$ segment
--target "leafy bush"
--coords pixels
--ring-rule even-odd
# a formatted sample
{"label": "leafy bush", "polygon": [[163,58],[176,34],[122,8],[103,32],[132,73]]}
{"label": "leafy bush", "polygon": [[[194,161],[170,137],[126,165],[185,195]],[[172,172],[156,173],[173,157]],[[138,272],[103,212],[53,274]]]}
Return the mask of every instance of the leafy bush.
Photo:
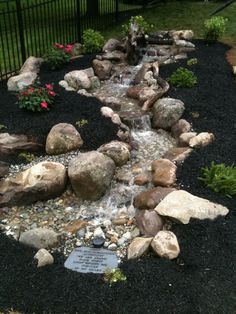
{"label": "leafy bush", "polygon": [[144,32],[146,34],[150,33],[150,32],[153,27],[153,25],[148,23],[142,16],[132,16],[127,24],[122,25],[124,35],[128,35],[130,28],[131,24],[137,24],[139,26],[140,30]]}
{"label": "leafy bush", "polygon": [[180,67],[168,78],[169,82],[175,86],[180,87],[193,87],[197,82],[197,78],[193,72],[185,68],[181,67]]}
{"label": "leafy bush", "polygon": [[50,84],[46,84],[45,87],[36,86],[30,86],[27,88],[19,92],[17,96],[18,98],[18,103],[20,108],[24,108],[31,111],[38,111],[36,112],[44,111],[48,111],[51,104],[52,105],[53,104],[56,94],[53,90],[53,86]]}
{"label": "leafy bush", "polygon": [[69,62],[71,57],[71,51],[73,47],[74,46],[69,44],[65,46],[61,44],[57,43],[55,43],[52,47],[48,49],[43,57],[45,62],[49,65],[52,70],[60,69],[63,65]]}
{"label": "leafy bush", "polygon": [[211,40],[215,41],[223,35],[226,29],[226,26],[228,19],[221,16],[215,16],[211,18],[206,20],[205,19],[204,25],[205,29],[205,33],[204,35],[206,40]]}
{"label": "leafy bush", "polygon": [[222,163],[220,164],[216,164],[212,162],[210,167],[208,168],[209,167],[202,168],[202,172],[203,176],[198,179],[202,181],[215,192],[224,194],[228,197],[231,197],[236,194],[236,168],[234,165],[230,166],[224,166],[226,165]]}
{"label": "leafy bush", "polygon": [[92,29],[88,29],[83,32],[82,40],[83,38],[83,49],[84,53],[92,53],[99,52],[103,46],[105,42],[104,38],[101,33]]}
{"label": "leafy bush", "polygon": [[188,66],[191,66],[198,63],[198,62],[197,58],[192,58],[188,60],[187,63]]}

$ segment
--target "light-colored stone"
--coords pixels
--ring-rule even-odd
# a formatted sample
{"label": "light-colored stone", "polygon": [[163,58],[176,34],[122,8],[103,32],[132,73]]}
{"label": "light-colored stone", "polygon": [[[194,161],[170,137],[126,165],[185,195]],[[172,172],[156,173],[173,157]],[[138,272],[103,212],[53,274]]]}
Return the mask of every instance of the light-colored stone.
{"label": "light-colored stone", "polygon": [[112,38],[108,40],[103,47],[103,52],[111,52],[118,49],[120,46],[121,48],[121,42],[119,40]]}
{"label": "light-colored stone", "polygon": [[194,32],[191,30],[181,30],[175,31],[175,30],[171,32],[171,36],[172,34],[173,38],[178,39],[190,40],[193,39],[194,35]]}
{"label": "light-colored stone", "polygon": [[68,84],[67,81],[64,80],[60,80],[58,84],[62,87],[66,89],[70,86]]}
{"label": "light-colored stone", "polygon": [[144,191],[135,196],[134,201],[134,207],[140,209],[153,209],[170,193],[176,190],[177,189],[171,188],[162,187],[158,187],[150,190]]}
{"label": "light-colored stone", "polygon": [[91,86],[91,82],[86,72],[82,70],[75,70],[68,73],[64,76],[64,80],[68,83],[68,85],[76,90],[83,89],[89,89]]}
{"label": "light-colored stone", "polygon": [[169,160],[167,159],[160,159],[152,162],[152,181],[155,186],[163,186],[165,187],[170,186],[174,184],[176,180],[176,172],[177,168],[176,165]]}
{"label": "light-colored stone", "polygon": [[134,79],[134,84],[136,85],[142,83],[147,72],[150,71],[152,66],[151,63],[144,63],[136,75]]}
{"label": "light-colored stone", "polygon": [[107,60],[103,60],[103,61],[95,59],[94,59],[92,63],[93,64],[93,68],[96,75],[101,80],[105,80],[110,78],[112,68],[112,64],[111,61]]}
{"label": "light-colored stone", "polygon": [[35,254],[34,259],[37,260],[37,266],[38,268],[41,267],[48,265],[50,265],[54,263],[54,259],[53,256],[45,249],[43,248],[41,249]]}
{"label": "light-colored stone", "polygon": [[28,72],[39,73],[41,64],[42,64],[43,60],[42,58],[37,58],[33,56],[29,56],[21,68],[19,72],[20,74]]}
{"label": "light-colored stone", "polygon": [[95,76],[94,71],[92,67],[84,69],[81,71],[85,72],[90,79]]}
{"label": "light-colored stone", "polygon": [[49,162],[45,161],[37,164],[26,170],[17,174],[15,177],[8,177],[0,182],[0,207],[4,206],[24,204],[29,204],[39,200],[45,200],[53,198],[61,194],[65,188],[67,179],[66,170],[65,166],[59,163],[53,162]]}
{"label": "light-colored stone", "polygon": [[235,64],[232,68],[233,73],[236,77],[236,66]]}
{"label": "light-colored stone", "polygon": [[164,154],[163,158],[168,159],[173,162],[177,164],[181,163],[182,162],[190,155],[193,150],[192,148],[186,147],[175,147],[171,149],[166,153]]}
{"label": "light-colored stone", "polygon": [[175,39],[175,43],[177,46],[191,48],[195,48],[195,45],[194,44],[190,42],[185,40],[181,40],[177,39],[176,41]]}
{"label": "light-colored stone", "polygon": [[115,172],[115,164],[113,160],[103,154],[96,151],[90,151],[92,152],[82,153],[70,161],[68,168],[68,173],[71,185],[73,189],[76,194],[84,199],[91,200],[97,200],[103,195],[110,184]]}
{"label": "light-colored stone", "polygon": [[120,118],[118,114],[116,113],[114,113],[111,118],[111,119],[114,124],[121,125],[122,123]]}
{"label": "light-colored stone", "polygon": [[100,237],[105,239],[105,235],[101,227],[97,227],[94,231],[93,235],[95,239],[95,237]]}
{"label": "light-colored stone", "polygon": [[171,135],[175,138],[177,138],[183,133],[189,132],[191,128],[191,124],[187,121],[184,119],[180,119],[178,122],[173,125],[172,124],[171,131]]}
{"label": "light-colored stone", "polygon": [[155,128],[169,129],[170,128],[179,120],[183,113],[185,108],[183,102],[177,99],[169,98],[162,98],[158,100],[157,100],[153,107],[153,113],[152,126]]}
{"label": "light-colored stone", "polygon": [[128,248],[128,260],[138,258],[145,254],[148,250],[151,242],[153,238],[152,237],[148,238],[136,237],[138,238],[134,238],[132,242],[130,244]]}
{"label": "light-colored stone", "polygon": [[197,135],[197,133],[195,132],[188,132],[186,133],[182,133],[179,137],[178,142],[178,146],[183,147],[189,146],[189,143],[191,139]]}
{"label": "light-colored stone", "polygon": [[107,117],[112,118],[112,117],[114,114],[114,112],[111,108],[107,107],[103,106],[105,107],[103,107],[100,109],[103,116]]}
{"label": "light-colored stone", "polygon": [[34,228],[36,229],[29,230],[21,234],[20,239],[19,237],[19,242],[25,245],[39,249],[45,248],[43,249],[51,248],[55,247],[58,243],[58,234],[56,233],[52,230],[44,228]]}
{"label": "light-colored stone", "polygon": [[30,85],[34,84],[34,81],[35,83],[37,77],[37,73],[33,72],[25,72],[16,76],[10,77],[7,83],[8,89],[8,91],[18,91],[23,89],[29,86]]}
{"label": "light-colored stone", "polygon": [[203,132],[190,139],[189,144],[190,147],[194,147],[194,148],[207,146],[208,145],[215,140],[214,134],[206,132]]}
{"label": "light-colored stone", "polygon": [[146,236],[150,237],[151,236],[155,236],[163,227],[163,219],[158,215],[156,211],[152,210],[141,210],[137,212],[135,216],[136,221],[136,225],[140,231],[140,234]]}
{"label": "light-colored stone", "polygon": [[118,141],[113,141],[109,143],[103,145],[97,150],[100,152],[104,154],[114,160],[116,166],[121,166],[127,163],[127,162],[130,158],[130,155],[129,146],[125,143]]}
{"label": "light-colored stone", "polygon": [[155,253],[160,257],[162,257],[168,259],[172,259],[177,258],[180,252],[178,241],[174,233],[170,231],[159,231],[155,237],[153,239],[151,243],[151,246]]}
{"label": "light-colored stone", "polygon": [[66,123],[60,123],[52,127],[49,133],[46,140],[46,153],[50,155],[54,155],[66,153],[70,151],[78,149],[83,145],[83,141],[79,133],[73,125]]}
{"label": "light-colored stone", "polygon": [[188,224],[191,218],[194,218],[202,220],[205,219],[214,219],[219,216],[224,216],[228,214],[229,210],[225,207],[219,204],[213,203],[207,200],[193,195],[183,190],[181,190],[172,192],[165,197],[155,208],[155,209],[159,215],[170,217],[183,223],[184,224]]}

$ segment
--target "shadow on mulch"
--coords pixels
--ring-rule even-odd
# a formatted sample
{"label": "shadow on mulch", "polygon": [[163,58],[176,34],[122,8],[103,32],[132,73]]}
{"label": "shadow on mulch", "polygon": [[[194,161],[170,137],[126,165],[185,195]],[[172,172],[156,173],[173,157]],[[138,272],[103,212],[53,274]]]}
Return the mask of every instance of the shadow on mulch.
{"label": "shadow on mulch", "polygon": [[[220,43],[210,46],[205,45],[203,41],[196,41],[197,51],[189,55],[198,58],[198,64],[191,67],[198,77],[198,84],[190,89],[171,88],[169,96],[178,98],[184,101],[186,106],[184,117],[193,124],[193,130],[214,132],[216,138],[215,142],[209,146],[193,153],[178,170],[178,182],[188,191],[194,194],[222,204],[228,207],[230,212],[227,216],[213,221],[193,221],[187,225],[176,224],[173,228],[180,243],[181,253],[177,260],[169,261],[152,256],[148,256],[137,261],[124,262],[121,267],[127,277],[127,281],[110,286],[103,283],[101,275],[82,274],[67,270],[63,266],[65,257],[59,254],[55,255],[55,264],[38,270],[32,263],[32,258],[35,253],[33,249],[21,246],[18,242],[11,240],[4,235],[0,233],[0,311],[12,308],[23,313],[148,313],[161,313],[165,314],[182,313],[233,314],[236,310],[236,293],[235,289],[236,275],[236,217],[235,198],[230,199],[214,193],[203,185],[198,179],[201,167],[209,165],[212,160],[230,165],[235,162],[236,152],[235,142],[236,120],[236,87],[231,75],[231,69],[224,57],[228,47]],[[179,66],[187,66],[184,60],[176,64],[167,66],[161,69],[161,76],[166,78]],[[193,118],[191,112],[199,112],[199,118]]]}

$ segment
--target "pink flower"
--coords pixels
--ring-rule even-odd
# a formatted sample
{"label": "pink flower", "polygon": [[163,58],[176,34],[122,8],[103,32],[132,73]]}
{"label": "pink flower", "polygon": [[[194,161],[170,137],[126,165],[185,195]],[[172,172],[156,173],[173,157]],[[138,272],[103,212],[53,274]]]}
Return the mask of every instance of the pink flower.
{"label": "pink flower", "polygon": [[55,47],[60,49],[64,49],[64,46],[62,44],[56,43],[54,45]]}
{"label": "pink flower", "polygon": [[67,54],[71,53],[72,47],[67,47],[66,46],[65,51]]}
{"label": "pink flower", "polygon": [[46,89],[51,90],[53,89],[53,86],[50,84],[45,84]]}
{"label": "pink flower", "polygon": [[53,91],[51,90],[50,90],[49,89],[48,94],[53,97],[57,94]]}
{"label": "pink flower", "polygon": [[29,94],[30,93],[33,93],[34,92],[34,88],[32,87],[28,89]]}
{"label": "pink flower", "polygon": [[42,101],[40,105],[42,109],[44,109],[48,108],[48,106],[47,102],[43,101],[43,103]]}

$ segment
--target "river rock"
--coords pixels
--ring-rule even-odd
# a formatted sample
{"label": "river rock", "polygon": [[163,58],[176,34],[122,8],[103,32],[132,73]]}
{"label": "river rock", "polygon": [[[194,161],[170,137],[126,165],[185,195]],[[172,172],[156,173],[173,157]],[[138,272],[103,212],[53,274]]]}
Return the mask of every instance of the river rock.
{"label": "river rock", "polygon": [[192,148],[186,147],[175,147],[171,149],[164,154],[163,158],[168,159],[174,163],[178,164],[182,162],[190,155],[193,150]]}
{"label": "river rock", "polygon": [[112,118],[113,114],[114,116],[114,111],[110,108],[105,106],[100,109],[100,110],[103,116],[107,117]]}
{"label": "river rock", "polygon": [[118,141],[113,141],[109,143],[103,145],[97,150],[100,152],[114,160],[116,166],[121,166],[127,163],[127,162],[130,158],[130,154],[129,147],[128,145],[122,142]]}
{"label": "river rock", "polygon": [[150,190],[144,191],[135,196],[134,201],[134,207],[140,209],[153,209],[170,193],[176,190],[177,189],[171,188],[162,187],[158,187]]}
{"label": "river rock", "polygon": [[180,119],[178,122],[173,125],[172,124],[171,131],[171,135],[175,138],[177,138],[183,133],[189,132],[191,128],[191,124],[187,121],[184,119]]}
{"label": "river rock", "polygon": [[19,72],[20,74],[30,72],[37,73],[35,74],[39,73],[41,64],[42,64],[43,60],[43,58],[37,58],[33,56],[31,56],[27,58],[27,59],[24,63]]}
{"label": "river rock", "polygon": [[177,99],[169,98],[162,98],[158,100],[157,100],[153,107],[153,113],[152,126],[155,128],[169,129],[170,128],[179,120],[183,113],[185,108],[183,102]]}
{"label": "river rock", "polygon": [[194,148],[207,146],[208,145],[215,140],[214,134],[206,132],[203,132],[190,139],[189,144],[190,147],[194,147]]}
{"label": "river rock", "polygon": [[112,68],[112,64],[111,61],[107,60],[100,60],[94,59],[92,63],[94,70],[94,71],[96,75],[101,80],[105,80],[110,78]]}
{"label": "river rock", "polygon": [[0,161],[0,178],[1,178],[5,176],[9,173],[9,165],[5,162]]}
{"label": "river rock", "polygon": [[26,170],[15,175],[15,177],[8,177],[0,182],[0,207],[14,205],[25,204],[29,204],[41,200],[45,200],[56,197],[62,193],[65,188],[67,179],[65,166],[59,163],[53,162],[49,162],[45,161],[37,164]]}
{"label": "river rock", "polygon": [[19,242],[25,245],[39,249],[45,248],[43,249],[51,248],[55,247],[58,243],[58,234],[56,233],[52,230],[45,228],[36,228],[22,233],[19,239]]}
{"label": "river rock", "polygon": [[128,248],[128,260],[138,258],[145,254],[148,250],[151,242],[153,238],[148,238],[136,237],[138,238],[134,238],[132,242],[130,244]]}
{"label": "river rock", "polygon": [[68,168],[68,173],[71,185],[76,195],[80,196],[82,199],[91,200],[97,200],[103,195],[110,184],[115,172],[115,165],[114,161],[110,158],[99,152],[95,151],[90,151],[92,152],[82,153],[70,161]]}
{"label": "river rock", "polygon": [[120,48],[121,46],[121,42],[119,40],[112,38],[108,40],[103,47],[103,52],[111,52]]}
{"label": "river rock", "polygon": [[170,231],[161,231],[157,233],[157,234],[153,239],[151,243],[151,246],[154,251],[159,257],[163,257],[167,259],[173,259],[179,256],[180,250],[179,246],[178,241],[174,233]]}
{"label": "river rock", "polygon": [[189,143],[191,139],[197,135],[197,133],[195,132],[185,132],[187,133],[182,133],[179,137],[178,142],[178,146],[183,147],[189,146]]}
{"label": "river rock", "polygon": [[146,236],[155,236],[163,227],[163,222],[162,218],[158,215],[156,211],[152,210],[141,210],[137,212],[135,216],[136,221],[136,225],[140,231],[140,234]]}
{"label": "river rock", "polygon": [[134,178],[134,184],[141,186],[145,185],[146,184],[151,182],[151,176],[148,172],[144,172],[138,175]]}
{"label": "river rock", "polygon": [[134,79],[134,85],[136,85],[142,83],[146,74],[150,69],[151,71],[152,66],[151,63],[144,63],[141,67],[137,74],[136,75]]}
{"label": "river rock", "polygon": [[37,266],[38,268],[41,267],[48,265],[50,265],[54,263],[54,259],[53,256],[45,249],[43,248],[41,249],[35,254],[34,259],[37,260]]}
{"label": "river rock", "polygon": [[194,218],[202,220],[205,219],[213,219],[219,216],[224,216],[228,214],[229,210],[225,207],[219,204],[214,203],[202,198],[193,195],[183,190],[178,190],[180,191],[175,191],[170,193],[155,207],[155,211],[162,216],[167,216],[175,219],[179,221],[184,224],[188,224],[191,218]]}
{"label": "river rock", "polygon": [[151,166],[152,168],[152,181],[155,186],[164,186],[164,187],[173,185],[175,183],[176,179],[176,172],[177,168],[176,165],[169,160],[167,159],[161,159],[153,161]]}
{"label": "river rock", "polygon": [[54,155],[66,153],[70,151],[75,150],[79,148],[83,145],[83,141],[79,133],[73,125],[66,123],[60,123],[52,127],[49,133],[46,140],[46,153],[50,155]]}
{"label": "river rock", "polygon": [[37,78],[37,73],[33,72],[25,72],[18,75],[10,77],[7,83],[8,89],[8,91],[18,91],[23,89],[29,86],[30,85],[34,84]]}
{"label": "river rock", "polygon": [[75,70],[68,73],[64,76],[64,80],[68,83],[68,85],[76,90],[83,89],[89,89],[91,86],[91,82],[86,71],[80,70]]}
{"label": "river rock", "polygon": [[194,32],[191,30],[180,30],[176,31],[174,30],[170,32],[171,36],[175,39],[185,40],[189,40],[193,39],[194,35]]}

